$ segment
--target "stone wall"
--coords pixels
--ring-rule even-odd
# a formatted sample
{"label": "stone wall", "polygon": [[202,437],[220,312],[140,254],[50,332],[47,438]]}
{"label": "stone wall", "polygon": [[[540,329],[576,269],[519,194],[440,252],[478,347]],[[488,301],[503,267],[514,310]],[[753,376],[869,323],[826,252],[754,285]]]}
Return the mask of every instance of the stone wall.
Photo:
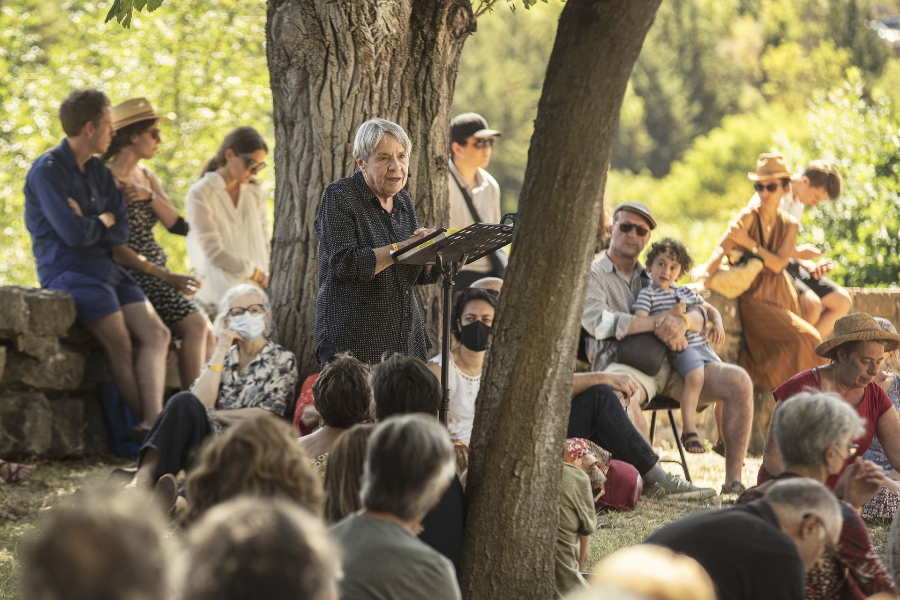
{"label": "stone wall", "polygon": [[[64,458],[108,453],[108,440],[97,391],[98,383],[110,380],[103,351],[84,329],[75,324],[75,308],[73,298],[62,292],[12,286],[0,287],[0,457],[31,455]],[[179,387],[176,356],[170,351],[166,387]]]}

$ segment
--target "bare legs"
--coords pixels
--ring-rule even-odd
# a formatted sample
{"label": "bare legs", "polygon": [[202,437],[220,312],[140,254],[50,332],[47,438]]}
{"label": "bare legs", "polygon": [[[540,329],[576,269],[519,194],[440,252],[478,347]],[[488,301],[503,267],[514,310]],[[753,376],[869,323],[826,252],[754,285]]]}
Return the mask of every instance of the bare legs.
{"label": "bare legs", "polygon": [[836,320],[849,313],[852,306],[852,299],[846,289],[840,288],[820,298],[810,289],[799,295],[803,313],[803,318],[818,330],[823,339],[832,334]]}
{"label": "bare legs", "polygon": [[[706,451],[697,437],[695,418],[696,411],[700,395],[704,382],[704,374],[705,368],[702,366],[688,373],[684,378],[685,382],[683,391],[680,400],[683,429],[682,439],[685,443],[685,448],[688,452],[699,454]],[[695,435],[694,439],[688,439],[690,434]]]}
{"label": "bare legs", "polygon": [[88,323],[84,326],[100,343],[107,355],[113,381],[124,402],[141,420],[140,427],[148,429],[161,409],[165,374],[165,360],[171,334],[148,302],[127,304],[119,311]]}
{"label": "bare legs", "polygon": [[172,333],[179,337],[182,341],[178,356],[179,360],[179,369],[182,389],[187,391],[199,375],[203,365],[211,354],[215,344],[215,338],[212,331],[212,327],[205,315],[201,312],[195,312],[171,326]]}
{"label": "bare legs", "polygon": [[739,367],[724,363],[708,363],[705,367],[705,379],[698,403],[703,404],[718,402],[722,404],[722,438],[725,443],[726,461],[726,484],[741,480],[742,468],[750,436],[753,415],[752,384],[748,374]]}

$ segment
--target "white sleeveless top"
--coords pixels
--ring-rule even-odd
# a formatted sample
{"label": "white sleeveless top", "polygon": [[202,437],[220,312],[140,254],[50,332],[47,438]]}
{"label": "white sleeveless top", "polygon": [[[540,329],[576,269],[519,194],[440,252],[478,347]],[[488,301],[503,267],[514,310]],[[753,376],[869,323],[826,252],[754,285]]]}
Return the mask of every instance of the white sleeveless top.
{"label": "white sleeveless top", "polygon": [[[480,386],[481,375],[474,377],[464,374],[457,366],[453,360],[451,354],[450,358],[448,384],[450,395],[450,408],[448,416],[448,430],[452,439],[459,440],[469,443],[473,427],[476,400]],[[442,355],[437,355],[430,361],[442,366]]]}

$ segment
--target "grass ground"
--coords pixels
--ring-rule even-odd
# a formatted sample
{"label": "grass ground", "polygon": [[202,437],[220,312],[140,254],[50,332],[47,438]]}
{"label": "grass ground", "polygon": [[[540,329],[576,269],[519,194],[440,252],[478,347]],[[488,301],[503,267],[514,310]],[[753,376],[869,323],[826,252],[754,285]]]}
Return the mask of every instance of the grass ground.
{"label": "grass ground", "polygon": [[[0,485],[0,600],[14,600],[20,597],[17,555],[22,538],[33,530],[42,512],[90,482],[107,476],[114,467],[123,463],[109,462],[39,462],[35,474],[25,483],[14,485]],[[620,548],[640,543],[655,530],[672,521],[700,510],[728,507],[733,503],[735,496],[719,496],[703,501],[685,501],[642,499],[635,511],[628,513],[603,513],[598,518],[598,529],[591,539],[589,566]],[[724,459],[709,452],[702,455],[689,455],[689,468],[696,484],[720,489],[724,475]],[[889,524],[870,528],[874,544],[883,558]],[[743,481],[747,484],[754,482],[760,459],[748,459],[744,468]],[[665,464],[665,468],[674,473],[682,475],[679,465]],[[668,450],[663,453],[664,459],[677,457],[677,451]]]}

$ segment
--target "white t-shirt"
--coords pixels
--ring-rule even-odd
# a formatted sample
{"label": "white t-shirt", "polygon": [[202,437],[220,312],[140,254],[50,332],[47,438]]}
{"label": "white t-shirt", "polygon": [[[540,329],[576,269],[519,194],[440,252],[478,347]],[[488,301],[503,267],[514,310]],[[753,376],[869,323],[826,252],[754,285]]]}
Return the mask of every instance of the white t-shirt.
{"label": "white t-shirt", "polygon": [[[450,407],[448,415],[448,431],[453,440],[459,440],[469,443],[472,433],[476,400],[480,386],[481,376],[473,377],[462,372],[453,361],[451,353],[449,369],[448,386],[450,394]],[[436,355],[430,362],[442,365],[442,355]]]}
{"label": "white t-shirt", "polygon": [[[804,209],[804,205],[800,201],[795,199],[792,193],[788,192],[783,195],[780,202],[779,209],[784,212],[794,217],[798,223],[801,221]],[[758,208],[761,204],[761,202],[757,192],[755,193],[751,199],[748,205],[751,208]]]}
{"label": "white t-shirt", "polygon": [[208,172],[188,190],[186,201],[186,214],[190,229],[187,239],[187,253],[190,266],[202,279],[202,287],[196,296],[203,302],[217,304],[228,289],[240,283],[250,283],[255,267],[268,273],[270,254],[270,233],[264,192],[260,186],[252,183],[240,185],[237,207],[225,189],[225,181],[217,172]]}
{"label": "white t-shirt", "polygon": [[[456,181],[465,187],[480,218],[486,223],[499,223],[501,218],[500,193],[499,186],[494,178],[483,169],[479,168],[476,175],[477,186],[470,187],[450,160],[450,173],[448,177],[450,210],[449,215],[449,228],[458,230],[475,223]],[[492,271],[492,264],[487,256],[465,266],[464,270],[481,273],[488,273]]]}

